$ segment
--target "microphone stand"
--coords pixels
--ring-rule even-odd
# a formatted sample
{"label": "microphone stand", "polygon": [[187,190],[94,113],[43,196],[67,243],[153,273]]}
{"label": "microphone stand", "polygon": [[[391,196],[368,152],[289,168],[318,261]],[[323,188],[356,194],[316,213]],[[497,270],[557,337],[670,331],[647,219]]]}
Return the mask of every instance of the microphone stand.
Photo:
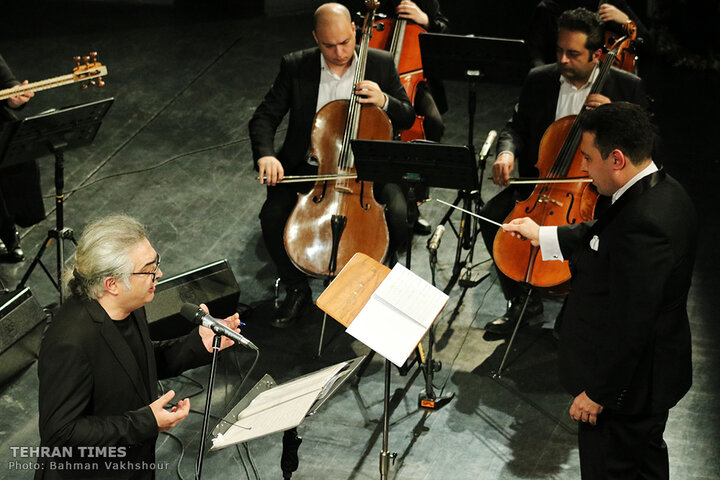
{"label": "microphone stand", "polygon": [[205,408],[203,418],[198,455],[196,461],[196,468],[195,479],[200,480],[201,476],[204,454],[205,441],[207,434],[210,416],[211,403],[212,395],[216,373],[218,353],[220,350],[220,346],[222,338],[221,334],[215,332],[212,350],[212,359],[207,390]]}

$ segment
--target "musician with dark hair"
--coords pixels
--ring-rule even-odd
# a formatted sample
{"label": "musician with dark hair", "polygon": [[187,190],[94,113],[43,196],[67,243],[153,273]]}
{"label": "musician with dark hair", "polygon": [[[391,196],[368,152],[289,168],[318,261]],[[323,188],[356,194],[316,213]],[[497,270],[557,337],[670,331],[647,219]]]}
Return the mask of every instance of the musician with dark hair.
{"label": "musician with dark hair", "polygon": [[618,101],[587,112],[580,118],[582,166],[600,193],[611,198],[612,205],[594,221],[558,227],[539,227],[529,218],[517,219],[502,227],[540,246],[543,260],[569,260],[573,272],[570,291],[561,324],[559,358],[560,382],[574,398],[569,413],[579,424],[578,440],[582,478],[586,480],[642,479],[667,479],[669,475],[668,454],[663,435],[670,409],[685,395],[692,383],[691,343],[687,304],[697,243],[698,219],[692,202],[684,188],[655,164],[651,156],[655,133],[647,114],[640,106]]}
{"label": "musician with dark hair", "polygon": [[[532,192],[532,185],[509,185],[511,173],[522,177],[537,178],[538,172],[534,165],[537,161],[540,142],[545,132],[555,120],[571,115],[577,115],[581,110],[624,99],[646,107],[647,99],[640,79],[634,75],[611,67],[607,79],[599,93],[589,95],[593,84],[599,73],[598,65],[602,42],[602,22],[599,15],[582,8],[563,12],[558,22],[559,28],[556,45],[556,63],[535,68],[530,71],[521,90],[519,100],[511,118],[499,135],[496,149],[498,153],[492,171],[494,184],[507,187],[486,203],[483,212],[484,216],[501,223],[512,210],[516,201],[526,199]],[[488,323],[484,329],[499,336],[509,334],[518,320],[528,287],[510,279],[498,270],[500,285],[508,305],[506,313]],[[497,228],[489,224],[482,224],[482,235],[487,249],[491,256]],[[532,295],[525,314],[525,319],[540,315],[543,311],[542,300],[536,295]]]}

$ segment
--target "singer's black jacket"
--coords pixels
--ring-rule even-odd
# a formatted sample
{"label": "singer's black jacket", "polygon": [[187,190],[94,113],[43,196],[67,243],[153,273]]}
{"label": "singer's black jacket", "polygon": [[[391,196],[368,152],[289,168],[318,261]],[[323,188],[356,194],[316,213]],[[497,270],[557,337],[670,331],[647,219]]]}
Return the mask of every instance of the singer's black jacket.
{"label": "singer's black jacket", "polygon": [[[73,453],[80,454],[78,447],[103,446],[126,446],[124,458],[99,458],[101,468],[105,460],[140,465],[142,461],[148,464],[155,462],[155,444],[159,429],[149,405],[158,397],[157,379],[179,375],[184,370],[209,363],[212,355],[206,351],[196,328],[186,336],[162,342],[151,342],[144,307],[134,311],[147,359],[147,365],[139,365],[128,344],[99,303],[94,300],[71,297],[64,304],[49,326],[41,346],[38,369],[39,381],[39,427],[42,446],[57,447],[73,447]],[[112,468],[108,471],[64,472],[50,469],[50,462],[79,462],[86,465],[91,459],[77,457],[45,458],[45,469],[37,471],[36,478],[52,479],[61,478],[154,478],[154,472]]]}

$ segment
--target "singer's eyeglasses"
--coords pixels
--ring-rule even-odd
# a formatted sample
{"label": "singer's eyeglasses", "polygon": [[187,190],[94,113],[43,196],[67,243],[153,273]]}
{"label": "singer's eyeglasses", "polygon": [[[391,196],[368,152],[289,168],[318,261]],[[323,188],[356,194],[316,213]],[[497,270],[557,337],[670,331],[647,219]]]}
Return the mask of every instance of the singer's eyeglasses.
{"label": "singer's eyeglasses", "polygon": [[160,262],[160,255],[158,252],[156,259],[151,264],[155,264],[155,268],[153,271],[149,272],[133,272],[130,274],[135,275],[151,275],[151,281],[155,283],[156,277],[156,275],[159,268]]}

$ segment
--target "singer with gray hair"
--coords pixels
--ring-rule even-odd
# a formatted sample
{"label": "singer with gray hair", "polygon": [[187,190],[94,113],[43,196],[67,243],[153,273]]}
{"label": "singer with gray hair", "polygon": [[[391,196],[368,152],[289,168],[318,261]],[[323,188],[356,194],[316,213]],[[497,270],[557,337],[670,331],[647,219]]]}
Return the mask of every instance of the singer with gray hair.
{"label": "singer with gray hair", "polygon": [[[182,399],[172,406],[173,390],[158,396],[157,379],[175,376],[184,371],[210,362],[214,332],[202,325],[183,337],[157,342],[150,338],[144,305],[153,300],[158,281],[163,275],[160,265],[160,255],[149,242],[144,226],[134,218],[124,215],[112,215],[90,223],[82,234],[74,257],[64,276],[70,294],[52,321],[43,339],[38,362],[39,390],[39,422],[42,468],[36,470],[35,478],[134,478],[151,479],[155,477],[155,442],[159,432],[167,430],[184,420],[190,410],[190,399]],[[238,332],[239,316],[236,314],[221,321],[229,331]],[[224,336],[220,348],[227,348],[234,342]]]}

